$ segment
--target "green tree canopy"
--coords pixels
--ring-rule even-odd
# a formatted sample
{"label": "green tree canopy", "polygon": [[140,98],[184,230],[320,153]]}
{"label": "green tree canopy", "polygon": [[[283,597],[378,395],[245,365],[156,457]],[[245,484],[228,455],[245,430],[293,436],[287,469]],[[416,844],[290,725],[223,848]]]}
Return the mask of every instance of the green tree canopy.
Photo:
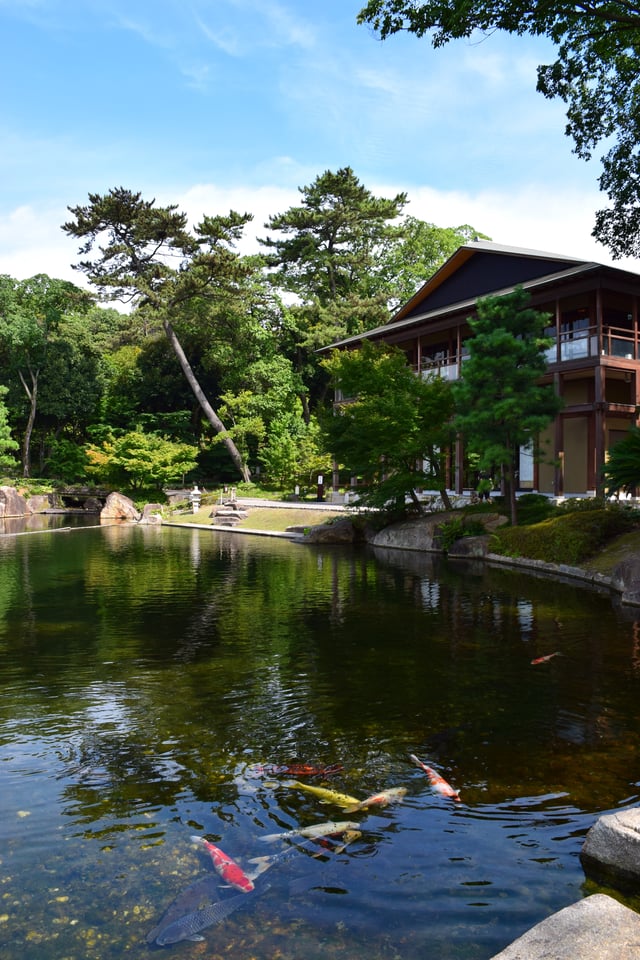
{"label": "green tree canopy", "polygon": [[539,381],[546,369],[545,349],[552,343],[543,333],[549,316],[530,307],[530,295],[520,287],[512,292],[503,296],[488,296],[477,301],[477,316],[467,319],[473,335],[465,342],[470,353],[463,366],[462,379],[453,384],[456,406],[455,425],[462,435],[469,451],[478,454],[480,469],[491,471],[498,467],[502,472],[511,509],[512,522],[516,522],[514,463],[520,446],[534,445],[540,431],[552,421],[562,406],[551,385],[540,385]]}
{"label": "green tree canopy", "polygon": [[100,481],[104,481],[136,491],[161,491],[164,486],[183,480],[185,475],[196,468],[197,448],[187,444],[173,442],[154,434],[146,434],[141,431],[131,431],[119,437],[106,440],[99,446],[90,446],[86,449],[90,465],[86,471]]}
{"label": "green tree canopy", "polygon": [[261,241],[267,251],[265,259],[273,281],[284,293],[295,298],[287,312],[286,341],[289,355],[301,380],[301,397],[305,419],[309,421],[313,401],[321,398],[326,382],[321,373],[314,351],[342,337],[368,329],[386,321],[388,313],[387,295],[373,279],[378,272],[377,258],[384,246],[402,234],[398,220],[407,201],[406,194],[401,193],[392,198],[377,197],[360,182],[351,167],[344,167],[335,172],[327,170],[310,184],[300,188],[301,203],[280,214],[272,216],[264,226],[273,233]]}
{"label": "green tree canopy", "polygon": [[404,29],[420,37],[428,36],[435,49],[454,39],[500,30],[517,35],[529,34],[549,37],[557,47],[557,60],[538,67],[538,88],[546,97],[560,97],[567,106],[567,134],[573,138],[575,153],[588,160],[598,144],[604,147],[603,172],[599,181],[601,190],[608,195],[610,203],[597,213],[593,235],[608,247],[615,257],[640,255],[640,74],[638,67],[640,52],[640,5],[632,0],[608,0],[604,2],[585,2],[517,0],[429,0],[370,0],[358,14],[358,22],[369,24],[383,39]]}
{"label": "green tree canopy", "polygon": [[205,216],[193,230],[189,228],[186,214],[178,211],[175,205],[163,207],[142,199],[141,195],[121,187],[109,191],[106,195],[90,194],[88,205],[69,208],[74,218],[63,225],[64,232],[84,241],[79,253],[86,257],[76,265],[105,296],[131,302],[150,311],[161,325],[184,374],[207,419],[219,435],[242,478],[248,480],[250,476],[248,467],[204,391],[187,356],[175,326],[182,317],[199,316],[209,303],[239,296],[247,278],[254,268],[235,252],[234,247],[251,215],[231,212],[226,216]]}
{"label": "green tree canopy", "polygon": [[327,170],[312,183],[299,189],[302,196],[302,203],[268,219],[266,227],[282,236],[269,236],[261,241],[271,253],[267,255],[267,264],[276,270],[278,282],[284,290],[296,294],[305,302],[312,300],[324,307],[355,292],[366,294],[370,275],[376,272],[376,255],[382,244],[390,238],[400,236],[397,221],[407,201],[407,194],[401,193],[392,198],[375,197],[358,179],[350,166],[334,172]]}
{"label": "green tree canopy", "polygon": [[0,386],[0,467],[4,470],[16,468],[17,464],[16,458],[13,456],[13,452],[19,450],[19,443],[12,438],[8,417],[8,411],[4,399],[9,389],[4,386]]}
{"label": "green tree canopy", "polygon": [[322,419],[326,445],[339,463],[364,480],[362,500],[370,505],[384,506],[391,502],[403,505],[409,496],[418,510],[422,509],[417,493],[420,488],[431,487],[439,490],[447,503],[446,480],[443,468],[444,451],[452,439],[453,396],[450,383],[437,377],[422,378],[413,373],[402,350],[382,344],[374,344],[365,340],[359,350],[336,351],[323,362],[335,386],[346,399],[338,405],[333,415],[327,414]]}
{"label": "green tree canopy", "polygon": [[[23,281],[18,281],[6,276],[0,277],[0,348],[7,371],[14,374],[21,385],[27,400],[27,412],[22,444],[22,459],[23,475],[29,478],[31,471],[31,439],[39,406],[39,391],[44,375],[54,379],[59,365],[62,339],[57,335],[65,313],[75,311],[87,312],[92,300],[86,292],[69,282],[51,278],[42,273]],[[88,384],[80,378],[84,387]]]}

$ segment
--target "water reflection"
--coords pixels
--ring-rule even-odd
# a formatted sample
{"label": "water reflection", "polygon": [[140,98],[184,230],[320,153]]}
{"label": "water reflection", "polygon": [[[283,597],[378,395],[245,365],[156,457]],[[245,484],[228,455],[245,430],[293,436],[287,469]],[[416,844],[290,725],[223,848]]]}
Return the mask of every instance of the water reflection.
{"label": "water reflection", "polygon": [[[361,799],[385,787],[404,786],[408,796],[398,806],[354,813],[363,836],[338,856],[302,857],[269,871],[271,886],[248,911],[206,935],[210,950],[271,956],[284,949],[295,919],[295,955],[373,957],[485,959],[542,917],[583,895],[585,881],[577,858],[584,834],[597,815],[638,801],[638,627],[635,613],[586,590],[473,563],[455,565],[415,553],[323,548],[204,531],[120,526],[0,541],[0,783],[0,879],[13,907],[0,927],[2,958],[147,955],[145,937],[169,901],[208,867],[188,837],[205,834],[244,864],[266,852],[260,835],[342,816],[341,811],[289,787],[285,778],[255,774],[260,765],[302,760],[343,766],[325,785]],[[415,751],[462,792],[460,807],[436,795],[408,757]],[[563,655],[534,667],[531,661],[554,650]],[[179,946],[184,956],[199,956],[197,944]]]}
{"label": "water reflection", "polygon": [[100,524],[98,515],[62,513],[58,514],[50,513],[48,514],[32,514],[21,517],[12,517],[0,518],[0,535],[13,536],[28,533],[62,531],[72,528],[90,526]]}

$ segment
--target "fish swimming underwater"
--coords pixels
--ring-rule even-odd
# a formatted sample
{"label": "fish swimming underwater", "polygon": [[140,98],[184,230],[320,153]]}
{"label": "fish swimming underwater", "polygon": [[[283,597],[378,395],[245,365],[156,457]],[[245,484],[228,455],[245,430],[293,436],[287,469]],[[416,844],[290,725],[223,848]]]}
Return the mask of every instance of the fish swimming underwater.
{"label": "fish swimming underwater", "polygon": [[188,886],[176,896],[164,913],[158,923],[147,935],[146,942],[150,944],[156,941],[157,937],[170,925],[186,914],[193,912],[197,909],[216,901],[218,897],[219,878],[213,874],[207,874]]}
{"label": "fish swimming underwater", "polygon": [[191,841],[202,846],[210,853],[214,868],[220,877],[233,887],[246,893],[253,891],[253,883],[238,864],[218,847],[204,838],[197,836],[192,836]]}
{"label": "fish swimming underwater", "polygon": [[[251,899],[251,894],[243,893],[232,897],[209,904],[201,908],[186,914],[164,927],[155,939],[155,943],[160,946],[164,946],[186,940],[199,941],[205,940],[199,932],[219,922],[240,908],[246,905]],[[261,887],[260,894],[268,888],[268,884]],[[252,888],[252,894],[258,893]]]}
{"label": "fish swimming underwater", "polygon": [[456,802],[461,802],[459,792],[452,787],[444,778],[433,769],[418,759],[415,755],[411,754],[410,759],[422,769],[426,774],[433,789],[438,793],[443,796],[450,798]]}
{"label": "fish swimming underwater", "polygon": [[328,788],[317,787],[302,783],[297,780],[286,786],[295,789],[300,789],[315,796],[323,803],[332,803],[345,808],[351,808],[356,809],[360,801],[356,798],[333,790]]}
{"label": "fish swimming underwater", "polygon": [[347,821],[330,821],[326,822],[289,830],[281,833],[273,833],[261,836],[257,839],[269,843],[279,840],[285,840],[300,837],[313,838],[338,835],[348,830],[354,830],[358,828],[359,824],[355,822]]}
{"label": "fish swimming underwater", "polygon": [[359,810],[363,810],[373,806],[385,807],[392,803],[400,802],[407,792],[406,787],[394,787],[372,795],[364,800],[358,802],[353,806],[346,808],[346,812],[355,812]]}
{"label": "fish swimming underwater", "polygon": [[548,662],[555,657],[559,656],[563,656],[562,652],[557,651],[550,654],[538,657],[531,660],[531,665],[536,665]]}
{"label": "fish swimming underwater", "polygon": [[356,829],[345,830],[340,841],[336,843],[325,837],[309,839],[300,844],[294,844],[276,854],[251,858],[248,862],[256,866],[249,874],[253,880],[272,867],[283,863],[300,853],[305,853],[315,858],[320,857],[330,852],[336,854],[341,853],[348,845],[361,837],[363,833]]}
{"label": "fish swimming underwater", "polygon": [[306,776],[313,777],[327,777],[342,771],[344,766],[338,764],[334,764],[326,766],[317,766],[309,764],[299,763],[292,763],[281,765],[271,765],[259,766],[254,769],[258,772],[264,773],[270,776],[281,775],[286,775],[296,777]]}

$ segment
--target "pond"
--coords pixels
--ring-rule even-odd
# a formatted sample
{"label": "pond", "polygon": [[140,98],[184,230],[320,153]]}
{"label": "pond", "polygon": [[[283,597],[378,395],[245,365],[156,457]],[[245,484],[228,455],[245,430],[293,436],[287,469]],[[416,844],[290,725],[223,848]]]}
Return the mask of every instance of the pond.
{"label": "pond", "polygon": [[[640,611],[617,607],[608,596],[475,563],[451,563],[413,553],[313,546],[262,537],[175,528],[111,526],[0,538],[0,953],[4,960],[146,957],[156,952],[183,957],[312,958],[486,960],[547,915],[601,888],[586,880],[578,858],[584,835],[600,814],[637,804],[640,791]],[[202,879],[210,900],[240,898],[242,908],[202,931],[203,941],[160,946],[145,939],[176,895]],[[218,886],[210,855],[190,838],[207,838],[251,875],[257,858],[292,851],[255,878],[251,896]],[[407,790],[401,801],[349,811],[298,786],[283,768],[295,762],[341,769],[296,781],[362,799],[392,787]],[[354,822],[358,830],[320,844],[262,837],[333,820]],[[460,803],[435,791],[410,754],[424,761],[460,793]]]}

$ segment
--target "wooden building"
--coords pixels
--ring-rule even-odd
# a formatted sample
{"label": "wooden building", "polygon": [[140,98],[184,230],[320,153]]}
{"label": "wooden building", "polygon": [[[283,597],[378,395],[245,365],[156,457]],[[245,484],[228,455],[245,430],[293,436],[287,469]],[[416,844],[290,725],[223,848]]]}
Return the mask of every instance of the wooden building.
{"label": "wooden building", "polygon": [[[562,411],[539,442],[544,454],[537,463],[526,449],[521,451],[519,467],[519,489],[559,495],[593,494],[599,487],[600,470],[609,448],[637,421],[640,398],[639,316],[640,308],[640,275],[627,270],[539,251],[509,247],[476,240],[459,248],[445,263],[385,325],[332,345],[333,349],[355,347],[364,339],[388,342],[404,350],[415,371],[424,376],[435,372],[452,381],[462,376],[469,330],[468,321],[480,296],[507,294],[519,285],[530,293],[532,306],[551,315],[547,332],[555,341],[547,352],[548,370],[545,378],[565,401]],[[473,484],[473,478],[466,476],[463,449],[461,443],[452,459],[450,487],[460,493]]]}

